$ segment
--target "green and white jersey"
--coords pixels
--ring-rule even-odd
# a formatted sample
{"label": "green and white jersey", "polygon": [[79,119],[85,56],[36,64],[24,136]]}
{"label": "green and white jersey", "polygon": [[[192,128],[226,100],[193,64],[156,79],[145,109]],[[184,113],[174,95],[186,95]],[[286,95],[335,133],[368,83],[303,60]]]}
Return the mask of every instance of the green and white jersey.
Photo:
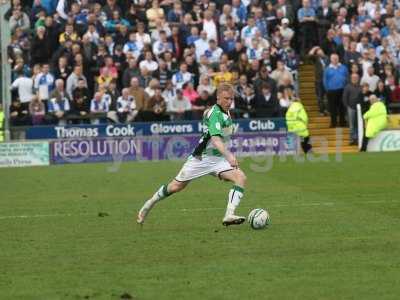
{"label": "green and white jersey", "polygon": [[230,140],[230,137],[233,133],[233,123],[231,118],[229,112],[225,112],[217,103],[209,109],[209,110],[205,112],[203,119],[203,123],[205,130],[202,135],[199,141],[199,145],[195,149],[192,154],[193,156],[208,155],[219,156],[223,155],[215,148],[211,142],[211,136],[220,136],[227,147]]}

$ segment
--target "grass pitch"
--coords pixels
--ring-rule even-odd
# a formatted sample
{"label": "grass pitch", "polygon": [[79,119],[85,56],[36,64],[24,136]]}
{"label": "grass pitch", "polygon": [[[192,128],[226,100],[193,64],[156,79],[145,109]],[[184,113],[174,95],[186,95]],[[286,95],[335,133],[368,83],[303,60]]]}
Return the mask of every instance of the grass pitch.
{"label": "grass pitch", "polygon": [[242,226],[223,228],[221,224],[230,185],[208,176],[190,184],[187,190],[164,201],[151,214],[143,228],[135,224],[136,213],[142,204],[161,184],[176,175],[182,162],[123,163],[120,167],[107,164],[91,164],[0,170],[0,299],[152,299],[400,299],[400,190],[399,153],[386,154],[362,154],[344,155],[341,162],[336,162],[334,156],[329,157],[330,162],[296,162],[290,157],[284,163],[275,158],[270,172],[265,172],[264,167],[272,164],[248,159],[240,163],[248,178],[248,184],[239,212],[246,216],[253,207],[267,208],[272,218],[272,226],[265,230],[253,231],[247,223]]}

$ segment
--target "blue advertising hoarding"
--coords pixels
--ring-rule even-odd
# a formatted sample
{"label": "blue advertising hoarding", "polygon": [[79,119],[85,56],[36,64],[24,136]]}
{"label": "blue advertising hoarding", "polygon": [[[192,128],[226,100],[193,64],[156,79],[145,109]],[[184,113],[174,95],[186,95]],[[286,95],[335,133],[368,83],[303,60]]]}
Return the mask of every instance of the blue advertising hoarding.
{"label": "blue advertising hoarding", "polygon": [[[106,137],[110,138],[127,137],[158,135],[176,135],[199,134],[203,132],[203,125],[201,121],[185,121],[181,122],[154,122],[146,123],[116,124],[86,125],[35,126],[26,129],[26,139],[62,139],[101,138]],[[282,131],[286,131],[286,123],[284,118],[276,118],[274,119],[256,119],[248,120],[246,119],[234,120],[235,133]]]}
{"label": "blue advertising hoarding", "polygon": [[[199,141],[199,135],[185,135],[143,136],[123,138],[93,138],[58,140],[51,141],[51,160],[53,164],[64,164],[73,163],[96,162],[135,161],[184,159],[189,156]],[[230,141],[228,147],[232,153],[239,157],[273,154],[284,155],[295,154],[297,150],[298,138],[294,134],[283,132],[269,132],[247,133],[235,134]]]}

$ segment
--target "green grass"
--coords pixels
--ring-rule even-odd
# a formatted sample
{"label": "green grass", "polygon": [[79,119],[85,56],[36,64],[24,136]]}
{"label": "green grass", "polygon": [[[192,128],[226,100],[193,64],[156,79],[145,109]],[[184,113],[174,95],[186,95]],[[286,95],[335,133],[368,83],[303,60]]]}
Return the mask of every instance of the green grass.
{"label": "green grass", "polygon": [[[186,191],[160,203],[152,213],[143,228],[136,226],[134,217],[144,200],[179,170],[182,162],[123,163],[116,172],[107,164],[70,165],[41,168],[0,169],[0,299],[119,299],[124,292],[136,299],[391,299],[398,299],[400,294],[400,188],[399,153],[344,155],[342,161],[318,162],[295,163],[291,157],[285,163],[276,159],[270,172],[255,172],[254,162],[248,158],[241,164],[248,177],[248,185],[239,212],[245,215],[254,207],[268,208],[273,224],[267,230],[256,231],[245,225],[223,229],[221,223],[230,184],[221,182],[210,176],[191,183]],[[109,216],[99,217],[98,213],[107,213]]]}

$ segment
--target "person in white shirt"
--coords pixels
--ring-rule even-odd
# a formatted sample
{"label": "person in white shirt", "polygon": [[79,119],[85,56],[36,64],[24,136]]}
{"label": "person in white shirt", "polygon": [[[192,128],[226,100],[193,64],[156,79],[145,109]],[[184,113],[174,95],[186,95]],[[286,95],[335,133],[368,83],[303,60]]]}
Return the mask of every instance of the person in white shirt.
{"label": "person in white shirt", "polygon": [[200,34],[200,38],[194,42],[195,48],[196,59],[199,63],[200,59],[200,57],[205,54],[205,52],[208,48],[209,47],[208,40],[208,36],[207,32],[203,30]]}
{"label": "person in white shirt", "polygon": [[144,23],[140,22],[137,24],[137,28],[136,39],[137,41],[142,43],[143,44],[151,44],[151,38],[149,34],[145,32],[145,27]]}
{"label": "person in white shirt", "polygon": [[209,39],[212,39],[216,41],[218,40],[218,36],[217,27],[213,19],[213,18],[212,14],[210,10],[206,10],[204,13],[203,26],[203,30],[207,32],[207,35]]}
{"label": "person in white shirt", "polygon": [[173,48],[172,43],[169,42],[165,31],[161,31],[160,34],[160,39],[156,41],[153,45],[153,53],[158,57],[161,55],[165,52],[169,51],[173,52]]}
{"label": "person in white shirt", "polygon": [[363,76],[360,83],[362,86],[364,83],[368,83],[370,92],[374,93],[376,91],[380,78],[375,74],[374,73],[374,68],[373,66],[369,66],[367,71]]}
{"label": "person in white shirt", "polygon": [[48,113],[52,116],[55,123],[62,125],[67,124],[64,118],[70,110],[70,105],[69,101],[68,96],[65,92],[64,87],[64,81],[61,79],[57,79],[55,82],[56,89],[51,93],[51,98],[48,103]]}
{"label": "person in white shirt", "polygon": [[293,38],[294,34],[294,32],[289,26],[289,19],[285,18],[283,18],[281,22],[280,31],[281,34],[284,39],[289,41]]}
{"label": "person in white shirt", "polygon": [[141,69],[145,68],[151,73],[157,70],[158,68],[158,64],[157,62],[153,60],[153,56],[151,52],[152,51],[146,51],[145,54],[145,60],[142,60],[139,64],[139,68]]}
{"label": "person in white shirt", "polygon": [[[100,114],[102,113],[107,114],[109,110],[109,102],[106,97],[103,97],[103,93],[101,92],[96,92],[93,99],[91,101],[90,108],[90,112],[93,114]],[[96,118],[91,120],[92,125],[93,124],[99,124],[100,122],[100,118]]]}
{"label": "person in white shirt", "polygon": [[191,109],[191,105],[190,100],[183,96],[182,90],[181,89],[177,89],[176,93],[176,97],[169,102],[167,112],[171,115],[171,119],[175,121],[177,120],[181,120],[188,119],[188,114],[190,113]]}
{"label": "person in white shirt", "polygon": [[38,94],[41,100],[47,102],[50,96],[51,91],[54,89],[54,77],[53,75],[49,73],[49,64],[43,64],[42,68],[42,72],[38,74],[35,78],[34,84],[34,88],[38,91]]}
{"label": "person in white shirt", "polygon": [[187,64],[185,63],[181,63],[180,68],[180,70],[172,76],[172,82],[175,88],[180,89],[182,89],[183,85],[188,82],[192,80],[192,74],[187,71]]}
{"label": "person in white shirt", "polygon": [[284,79],[287,78],[289,79],[289,83],[290,85],[294,85],[294,80],[289,68],[287,67],[286,66],[283,61],[279,60],[278,59],[276,69],[270,74],[270,78],[274,79],[277,83],[278,86],[280,86],[284,85]]}
{"label": "person in white shirt", "polygon": [[83,71],[81,66],[77,65],[76,67],[75,65],[73,72],[68,76],[66,84],[66,91],[68,95],[72,100],[73,96],[73,91],[78,85],[78,83],[80,79],[85,81],[87,87],[87,82],[86,78],[83,74]]}
{"label": "person in white shirt", "polygon": [[136,33],[133,33],[133,32],[129,34],[129,40],[125,44],[123,47],[123,52],[126,56],[131,55],[133,55],[136,59],[139,57],[144,46],[142,42],[138,41],[136,38]]}
{"label": "person in white shirt", "polygon": [[217,47],[217,44],[215,40],[211,39],[209,42],[209,48],[205,51],[205,55],[206,55],[210,63],[219,63],[220,61],[221,55],[223,54],[223,50],[219,47]]}
{"label": "person in white shirt", "polygon": [[118,118],[121,123],[127,123],[132,122],[135,118],[137,116],[138,112],[136,108],[136,103],[134,97],[129,94],[129,89],[125,87],[122,91],[122,95],[117,99],[117,110]]}
{"label": "person in white shirt", "polygon": [[256,36],[256,31],[258,31],[258,29],[255,25],[255,20],[253,16],[249,16],[248,21],[247,19],[247,24],[241,31],[241,38],[243,42],[246,47],[251,47],[251,43],[252,39]]}
{"label": "person in white shirt", "polygon": [[176,90],[175,90],[173,85],[171,81],[172,80],[167,80],[165,88],[163,92],[162,91],[162,95],[168,107],[168,103],[173,99],[176,97]]}
{"label": "person in white shirt", "polygon": [[248,47],[246,51],[247,56],[250,62],[254,61],[255,60],[260,60],[262,57],[262,51],[263,49],[259,47],[259,44],[257,38],[253,38],[251,43],[251,47]]}
{"label": "person in white shirt", "polygon": [[20,74],[22,75],[15,80],[14,81],[11,86],[11,90],[13,90],[17,89],[18,91],[18,96],[20,100],[22,106],[24,106],[28,107],[29,103],[33,98],[35,95],[33,92],[33,80],[31,77],[27,77],[22,74]]}

